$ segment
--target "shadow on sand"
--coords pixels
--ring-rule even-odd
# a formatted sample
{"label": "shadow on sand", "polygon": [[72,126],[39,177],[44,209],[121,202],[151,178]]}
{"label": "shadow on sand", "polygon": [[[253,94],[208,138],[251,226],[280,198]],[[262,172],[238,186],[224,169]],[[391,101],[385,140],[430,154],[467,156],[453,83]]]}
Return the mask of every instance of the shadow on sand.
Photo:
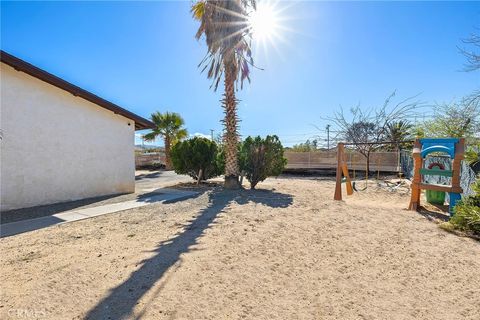
{"label": "shadow on sand", "polygon": [[159,170],[152,170],[151,172],[143,174],[136,175],[135,178],[136,181],[144,179],[152,179],[160,177],[163,173],[163,171]]}
{"label": "shadow on sand", "polygon": [[195,198],[202,194],[202,191],[195,190],[177,193],[178,192],[172,193],[171,191],[167,191],[163,188],[160,188],[153,191],[146,193],[140,194],[136,197],[137,201],[148,203],[155,203],[160,201],[165,204],[169,204],[190,199]]}
{"label": "shadow on sand", "polygon": [[[245,204],[252,202],[275,208],[286,208],[292,204],[293,200],[291,195],[265,190],[243,190],[235,191],[225,190],[220,187],[216,187],[209,194],[209,203],[207,207],[201,210],[197,216],[179,233],[167,240],[160,243],[154,251],[154,256],[141,262],[141,267],[132,273],[128,279],[113,289],[87,313],[85,319],[142,319],[143,313],[133,315],[133,309],[140,299],[161,279],[165,272],[179,260],[181,254],[189,252],[207,228],[213,227],[215,218],[231,203]],[[195,196],[200,196],[201,192]],[[170,201],[175,202],[180,200]]]}
{"label": "shadow on sand", "polygon": [[431,221],[439,220],[440,221],[445,222],[449,221],[450,217],[450,216],[448,212],[448,206],[444,205],[440,205],[426,204],[426,206],[420,206],[419,210],[416,212],[423,216],[427,219]]}

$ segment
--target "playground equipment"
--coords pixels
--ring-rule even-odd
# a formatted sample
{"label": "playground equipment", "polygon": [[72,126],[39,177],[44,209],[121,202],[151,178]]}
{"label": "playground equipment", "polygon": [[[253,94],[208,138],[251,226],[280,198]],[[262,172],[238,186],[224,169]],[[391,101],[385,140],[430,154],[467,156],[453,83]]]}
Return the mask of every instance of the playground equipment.
{"label": "playground equipment", "polygon": [[341,185],[342,181],[342,174],[345,178],[346,185],[347,195],[353,195],[353,189],[352,184],[350,179],[347,165],[346,156],[344,150],[344,143],[339,143],[337,147],[337,158],[336,181],[336,185],[335,189],[334,200],[342,200],[342,189]]}
{"label": "playground equipment", "polygon": [[[367,164],[365,164],[365,183],[363,187],[358,187],[356,183],[358,181],[353,181],[352,184],[353,190],[357,192],[361,191],[365,191],[368,187],[368,173]],[[355,178],[355,169],[353,169],[353,170],[354,180]],[[356,168],[354,167],[356,166],[352,165],[353,168]],[[348,169],[347,167],[347,171],[348,173]],[[346,163],[345,164],[346,166]]]}
{"label": "playground equipment", "polygon": [[[421,190],[428,190],[448,192],[450,197],[449,210],[451,216],[453,213],[453,209],[457,201],[461,199],[462,188],[460,186],[460,170],[461,162],[464,157],[464,153],[465,143],[463,138],[446,138],[442,139],[426,138],[415,140],[413,152],[414,166],[414,174],[412,184],[412,189],[411,200],[409,206],[409,210],[417,210],[420,205],[420,200]],[[445,153],[451,158],[451,170],[431,169],[424,168],[425,158],[432,153]],[[431,175],[442,176],[451,178],[451,185],[445,185],[429,184],[425,182],[424,175]]]}
{"label": "playground equipment", "polygon": [[[445,201],[445,193],[444,191],[426,190],[426,198],[428,203],[436,205],[443,205]],[[445,170],[445,166],[441,163],[436,162],[432,163],[428,166],[428,169],[432,169],[437,168],[440,170]]]}
{"label": "playground equipment", "polygon": [[[336,182],[335,192],[334,196],[334,200],[342,200],[342,182],[346,182],[346,187],[347,195],[352,195],[354,190],[357,191],[362,191],[367,189],[368,183],[368,173],[366,168],[365,173],[365,186],[362,188],[357,186],[357,184],[353,181],[353,185],[349,176],[349,169],[348,169],[345,151],[345,146],[370,145],[376,145],[380,146],[385,145],[396,145],[408,143],[412,143],[414,141],[405,141],[400,143],[398,142],[376,142],[354,143],[339,143],[337,146],[337,159]],[[404,183],[389,183],[388,181],[384,181],[385,185],[389,191],[394,191],[398,189],[398,187],[404,186]],[[377,180],[380,176],[379,161],[377,158]],[[355,176],[355,168],[353,171],[354,178]],[[399,168],[399,165],[396,166]]]}

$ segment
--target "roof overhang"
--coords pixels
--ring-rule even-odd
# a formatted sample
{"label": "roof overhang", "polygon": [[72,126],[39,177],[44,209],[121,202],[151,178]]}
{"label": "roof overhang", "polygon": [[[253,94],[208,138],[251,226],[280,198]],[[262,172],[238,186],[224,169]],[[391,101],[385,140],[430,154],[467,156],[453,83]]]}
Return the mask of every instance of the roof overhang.
{"label": "roof overhang", "polygon": [[96,95],[64,80],[37,67],[29,63],[1,50],[0,57],[2,62],[14,68],[15,70],[23,72],[50,84],[71,93],[72,95],[80,97],[112,112],[123,116],[134,121],[135,123],[135,130],[153,129],[156,125],[154,123],[123,108]]}

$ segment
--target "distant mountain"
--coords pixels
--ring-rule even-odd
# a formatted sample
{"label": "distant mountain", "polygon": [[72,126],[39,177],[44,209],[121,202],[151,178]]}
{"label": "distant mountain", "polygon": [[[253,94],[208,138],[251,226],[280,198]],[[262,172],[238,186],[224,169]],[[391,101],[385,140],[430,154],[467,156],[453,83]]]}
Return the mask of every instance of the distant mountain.
{"label": "distant mountain", "polygon": [[158,149],[162,149],[164,148],[159,146],[153,145],[135,145],[135,149],[137,150],[141,150]]}

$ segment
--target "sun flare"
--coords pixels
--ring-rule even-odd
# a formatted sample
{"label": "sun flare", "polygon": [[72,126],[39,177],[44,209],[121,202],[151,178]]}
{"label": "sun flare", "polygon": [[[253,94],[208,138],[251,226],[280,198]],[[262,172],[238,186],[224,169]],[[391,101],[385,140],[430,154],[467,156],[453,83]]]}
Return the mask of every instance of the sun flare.
{"label": "sun flare", "polygon": [[259,3],[256,10],[251,13],[249,17],[249,22],[251,29],[252,35],[254,40],[264,41],[271,38],[275,36],[276,33],[279,26],[279,18],[278,13],[273,5],[266,3]]}

